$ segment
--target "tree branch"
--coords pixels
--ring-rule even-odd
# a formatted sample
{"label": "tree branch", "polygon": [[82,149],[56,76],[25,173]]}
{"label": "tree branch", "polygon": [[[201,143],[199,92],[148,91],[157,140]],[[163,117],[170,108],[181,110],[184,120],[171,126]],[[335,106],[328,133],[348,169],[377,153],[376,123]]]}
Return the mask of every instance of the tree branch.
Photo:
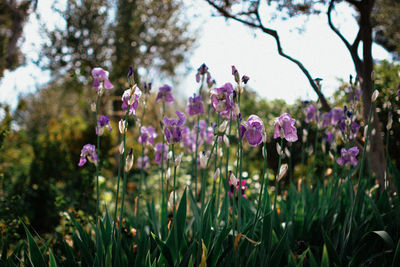
{"label": "tree branch", "polygon": [[329,111],[331,109],[326,99],[320,90],[318,85],[315,82],[308,71],[300,61],[294,58],[283,52],[283,51],[278,33],[276,30],[265,27],[262,22],[259,11],[259,5],[260,1],[257,2],[257,6],[255,14],[258,23],[256,23],[242,19],[233,14],[230,13],[222,7],[218,6],[211,0],[205,0],[225,17],[229,18],[242,23],[252,28],[260,29],[265,33],[271,36],[275,39],[279,55],[289,60],[297,65],[301,70],[308,80],[310,84],[318,96],[321,102],[322,107],[325,111]]}
{"label": "tree branch", "polygon": [[[351,56],[355,65],[355,66],[357,73],[358,73],[361,68],[362,61],[361,60],[358,55],[358,47],[360,42],[361,36],[360,30],[358,33],[352,45],[349,42],[338,29],[333,25],[331,15],[332,11],[334,7],[335,0],[331,0],[329,4],[328,10],[327,12],[328,22],[329,26],[334,33],[340,38],[350,53]],[[352,2],[356,2],[356,1],[350,1]]]}

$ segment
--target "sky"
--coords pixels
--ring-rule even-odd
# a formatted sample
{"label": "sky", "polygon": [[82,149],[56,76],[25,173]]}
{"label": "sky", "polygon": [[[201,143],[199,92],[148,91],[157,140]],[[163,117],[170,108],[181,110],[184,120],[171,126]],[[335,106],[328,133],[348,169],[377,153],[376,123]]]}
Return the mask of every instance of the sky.
{"label": "sky", "polygon": [[[288,103],[292,103],[297,99],[308,99],[315,100],[316,96],[304,75],[295,64],[278,55],[274,39],[260,31],[252,30],[241,24],[231,20],[227,21],[216,13],[204,0],[191,0],[186,14],[193,23],[193,29],[199,29],[198,35],[197,46],[187,64],[193,68],[187,75],[182,78],[175,89],[184,97],[188,97],[196,91],[198,86],[195,82],[196,69],[203,63],[207,65],[211,74],[219,86],[227,82],[234,82],[231,73],[231,66],[235,65],[241,75],[245,74],[251,78],[248,85],[260,95],[268,100],[277,99],[283,99]],[[354,75],[354,67],[349,54],[341,41],[328,27],[326,15],[308,17],[306,22],[302,20],[273,21],[267,25],[278,30],[284,52],[301,61],[308,70],[313,78],[322,78],[322,92],[329,97],[336,90],[340,84],[339,78],[347,81],[350,74]],[[0,103],[8,103],[15,109],[19,95],[33,92],[51,79],[50,73],[42,70],[30,61],[37,59],[40,46],[43,39],[39,34],[39,24],[35,16],[31,16],[24,30],[25,40],[22,44],[22,51],[27,55],[27,64],[12,72],[5,71],[5,76],[0,82]],[[348,39],[352,41],[356,33],[356,23],[351,12],[346,7],[342,5],[333,16],[334,22]],[[43,0],[38,2],[38,11],[45,20],[46,24],[51,26],[60,22],[58,16],[54,14],[50,8],[53,1]],[[389,54],[381,47],[374,45],[373,50],[373,55],[376,60],[390,59]],[[305,31],[299,33],[295,28],[304,24]],[[153,80],[155,87],[162,85],[163,81]]]}

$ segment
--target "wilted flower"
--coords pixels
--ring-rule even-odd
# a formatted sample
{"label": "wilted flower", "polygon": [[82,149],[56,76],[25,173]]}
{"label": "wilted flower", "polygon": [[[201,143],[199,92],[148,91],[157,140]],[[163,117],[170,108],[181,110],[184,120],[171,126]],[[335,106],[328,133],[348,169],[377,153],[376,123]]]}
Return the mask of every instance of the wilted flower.
{"label": "wilted flower", "polygon": [[158,93],[156,98],[156,102],[161,101],[159,100],[165,101],[165,104],[169,104],[173,103],[174,99],[174,98],[171,93],[172,92],[172,88],[168,85],[165,85],[159,88],[159,93]]}
{"label": "wilted flower", "polygon": [[257,146],[262,143],[264,127],[263,122],[257,115],[251,115],[248,119],[248,120],[243,122],[240,126],[241,137],[242,135],[246,136],[246,138],[251,146]]}
{"label": "wilted flower", "polygon": [[313,104],[309,104],[307,108],[305,109],[306,117],[305,122],[308,123],[312,121],[312,120],[316,120],[317,119],[316,117],[316,113],[317,111],[314,105]]}
{"label": "wilted flower", "polygon": [[294,142],[298,140],[297,131],[296,127],[294,126],[296,121],[296,120],[291,117],[289,113],[284,113],[279,117],[275,119],[275,123],[274,136],[275,139],[279,137],[284,138],[289,142]]}
{"label": "wilted flower", "polygon": [[144,170],[148,169],[150,164],[150,160],[148,156],[140,156],[137,160],[137,166],[140,170],[141,169],[143,168]]}
{"label": "wilted flower", "polygon": [[110,120],[109,120],[108,116],[101,115],[98,120],[96,128],[96,134],[100,136],[104,133],[104,128],[108,128],[109,132],[113,131],[112,130],[112,128],[110,124]]}
{"label": "wilted flower", "polygon": [[148,126],[148,127],[143,126],[140,128],[140,132],[141,134],[138,139],[138,142],[144,145],[148,145],[153,146],[154,144],[154,140],[157,136],[157,134],[152,126]]}
{"label": "wilted flower", "polygon": [[132,115],[136,115],[136,111],[139,103],[139,100],[142,94],[141,90],[135,85],[132,88],[125,90],[122,96],[122,107],[121,105],[122,110],[128,110],[129,108],[129,114]]}
{"label": "wilted flower", "polygon": [[[166,144],[165,143],[163,148],[163,145],[161,143],[157,143],[155,146],[155,162],[160,165],[161,165],[161,160],[163,157],[163,161],[166,162],[168,154],[168,145]],[[163,156],[162,158],[162,154],[163,152]]]}
{"label": "wilted flower", "polygon": [[102,81],[104,84],[104,88],[108,89],[112,89],[113,87],[113,86],[109,80],[108,78],[109,74],[109,72],[102,69],[102,68],[97,67],[92,70],[92,75],[94,79],[93,83],[92,88],[96,88],[98,90],[100,89]]}
{"label": "wilted flower", "polygon": [[96,165],[97,165],[98,161],[98,157],[96,151],[95,146],[90,144],[85,144],[81,151],[80,158],[80,160],[78,164],[80,167],[84,165],[87,161],[88,160],[92,163]]}
{"label": "wilted flower", "polygon": [[204,109],[201,95],[197,96],[194,93],[193,97],[189,97],[189,102],[186,112],[191,116],[204,113]]}
{"label": "wilted flower", "polygon": [[179,119],[175,119],[175,118],[171,119],[165,116],[163,120],[164,126],[164,133],[167,140],[169,144],[180,142],[182,138],[182,128],[185,123],[186,118],[184,114],[182,112],[176,111],[176,113]]}
{"label": "wilted flower", "polygon": [[356,158],[359,152],[359,149],[356,147],[351,147],[351,148],[347,150],[344,148],[341,149],[341,156],[337,159],[337,163],[340,165],[346,165],[344,164],[349,163],[353,166],[356,166],[358,162]]}
{"label": "wilted flower", "polygon": [[[211,100],[213,109],[217,112],[223,117],[228,118],[230,117],[230,113],[233,108],[233,104],[232,102],[234,91],[233,87],[231,83],[225,83],[222,87],[218,88],[214,88],[211,92]],[[233,114],[233,117],[235,117],[235,114]]]}

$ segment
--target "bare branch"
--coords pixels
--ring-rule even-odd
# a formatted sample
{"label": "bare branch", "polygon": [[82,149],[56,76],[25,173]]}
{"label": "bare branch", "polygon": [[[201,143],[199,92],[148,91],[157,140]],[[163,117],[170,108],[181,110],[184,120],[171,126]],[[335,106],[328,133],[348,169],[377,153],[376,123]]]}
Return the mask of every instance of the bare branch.
{"label": "bare branch", "polygon": [[314,90],[317,94],[321,102],[323,109],[327,111],[331,109],[326,99],[313,79],[308,71],[300,61],[284,53],[281,44],[279,36],[277,31],[273,29],[265,27],[262,22],[260,15],[259,8],[260,1],[257,2],[257,6],[255,14],[258,23],[253,22],[242,19],[233,14],[230,13],[222,7],[218,6],[211,0],[205,0],[225,17],[230,18],[234,20],[242,23],[253,28],[260,29],[265,33],[271,36],[275,39],[279,55],[287,59],[296,64],[307,78],[310,84]]}
{"label": "bare branch", "polygon": [[327,12],[328,22],[329,26],[334,33],[340,38],[348,50],[354,62],[357,73],[358,73],[361,68],[362,62],[358,54],[358,47],[360,42],[361,36],[360,30],[358,33],[352,45],[349,42],[343,35],[339,30],[339,29],[334,26],[332,21],[331,14],[334,7],[335,0],[331,0],[329,4],[328,10]]}

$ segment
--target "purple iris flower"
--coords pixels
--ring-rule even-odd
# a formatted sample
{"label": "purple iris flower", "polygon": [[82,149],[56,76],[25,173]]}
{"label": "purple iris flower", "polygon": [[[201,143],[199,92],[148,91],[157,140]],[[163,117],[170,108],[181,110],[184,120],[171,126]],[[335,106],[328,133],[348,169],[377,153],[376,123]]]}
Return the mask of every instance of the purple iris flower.
{"label": "purple iris flower", "polygon": [[158,93],[156,98],[156,102],[161,101],[159,100],[165,101],[165,104],[170,104],[174,102],[174,98],[171,93],[172,92],[172,88],[169,85],[165,85],[159,88],[159,93]]}
{"label": "purple iris flower", "polygon": [[350,126],[350,139],[355,139],[357,136],[358,132],[360,128],[360,124],[357,124],[359,123],[353,121]]}
{"label": "purple iris flower", "polygon": [[307,108],[305,109],[306,117],[305,121],[306,123],[310,123],[313,120],[317,121],[316,120],[316,113],[317,111],[314,105],[313,104],[309,104]]}
{"label": "purple iris flower", "polygon": [[108,128],[109,132],[113,131],[112,130],[112,128],[110,124],[110,120],[109,120],[108,116],[101,115],[98,120],[96,128],[96,134],[100,136],[104,133],[104,128]]}
{"label": "purple iris flower", "polygon": [[296,121],[296,120],[291,117],[289,113],[284,113],[279,117],[275,119],[274,137],[275,139],[279,137],[284,138],[289,142],[294,142],[298,140],[297,131],[296,127],[294,126]]}
{"label": "purple iris flower", "polygon": [[154,140],[157,136],[157,134],[152,126],[148,126],[148,127],[143,126],[140,128],[140,132],[141,134],[138,139],[138,142],[144,145],[148,145],[153,146],[154,144]]}
{"label": "purple iris flower", "polygon": [[[211,100],[213,109],[217,112],[223,117],[228,118],[230,117],[230,114],[233,109],[234,108],[232,99],[233,99],[234,90],[232,84],[230,83],[225,83],[222,87],[218,88],[214,88],[211,92]],[[233,112],[232,116],[234,117],[237,115]]]}
{"label": "purple iris flower", "polygon": [[338,124],[339,128],[343,134],[346,132],[346,120],[344,116],[343,116],[339,119]]}
{"label": "purple iris flower", "polygon": [[150,160],[148,156],[142,156],[137,159],[137,165],[138,169],[142,169],[143,167],[143,171],[144,170],[148,169],[150,164]]}
{"label": "purple iris flower", "polygon": [[326,140],[328,144],[331,144],[334,138],[334,136],[332,132],[328,131],[325,137]]}
{"label": "purple iris flower", "polygon": [[192,132],[189,127],[184,127],[182,130],[182,142],[184,146],[185,150],[185,153],[189,154],[193,152],[195,149],[196,132],[194,136],[193,134],[193,130]]}
{"label": "purple iris flower", "polygon": [[[163,158],[163,159],[164,164],[166,162],[168,154],[168,145],[166,144],[165,143],[163,148],[163,145],[161,143],[157,143],[155,146],[155,162],[160,165],[161,165],[161,159]],[[162,154],[163,152],[163,157]],[[166,166],[165,164],[163,165]]]}
{"label": "purple iris flower", "polygon": [[87,161],[88,160],[92,163],[96,165],[97,165],[98,157],[96,152],[95,145],[87,144],[82,148],[80,156],[80,160],[78,164],[80,167],[84,165]]}
{"label": "purple iris flower", "polygon": [[333,108],[331,112],[332,114],[331,123],[332,125],[336,125],[343,116],[344,118],[344,110],[340,108],[334,108],[334,110]]}
{"label": "purple iris flower", "polygon": [[243,122],[240,126],[240,128],[241,136],[245,135],[250,145],[255,147],[256,146],[260,145],[262,142],[262,136],[263,138],[262,132],[264,131],[264,127],[263,122],[257,115],[251,115],[248,119],[248,120]]}
{"label": "purple iris flower", "polygon": [[187,108],[186,111],[190,116],[193,116],[198,114],[202,114],[204,113],[204,109],[201,95],[197,96],[198,95],[194,94],[193,97],[189,97],[189,103]]}
{"label": "purple iris flower", "polygon": [[111,83],[108,78],[109,74],[109,72],[104,70],[101,68],[97,67],[92,70],[92,75],[94,79],[93,83],[92,88],[96,88],[98,91],[100,87],[102,82],[104,82],[104,88],[108,89],[112,89],[114,87]]}
{"label": "purple iris flower", "polygon": [[352,102],[356,102],[360,101],[360,99],[362,92],[361,90],[356,88],[357,87],[349,86],[347,89],[347,91],[349,95],[349,101]]}
{"label": "purple iris flower", "polygon": [[331,112],[323,113],[322,116],[322,128],[328,127],[331,124],[332,120],[332,112],[330,111]]}
{"label": "purple iris flower", "polygon": [[166,116],[165,116],[163,120],[164,126],[164,133],[169,144],[180,142],[182,138],[182,130],[184,123],[185,125],[186,118],[184,114],[182,112],[176,111],[176,113],[178,117],[178,119],[175,118],[171,119]]}
{"label": "purple iris flower", "polygon": [[347,150],[344,148],[341,149],[341,156],[337,159],[337,163],[340,165],[346,165],[344,164],[349,163],[353,166],[356,166],[358,162],[356,158],[359,152],[359,149],[356,147],[351,147],[351,148]]}
{"label": "purple iris flower", "polygon": [[121,105],[122,110],[128,110],[129,108],[129,114],[134,116],[136,115],[136,111],[139,103],[139,100],[142,94],[141,90],[137,87],[133,87],[132,89],[128,89],[124,91],[122,98],[122,107]]}
{"label": "purple iris flower", "polygon": [[248,84],[246,83],[248,82],[250,78],[248,76],[244,75],[242,77],[242,81],[244,84]]}
{"label": "purple iris flower", "polygon": [[211,79],[211,76],[209,72],[208,73],[208,68],[204,62],[198,69],[197,71],[196,78],[196,82],[199,83],[200,81],[200,77],[206,75],[207,75],[207,83],[209,83]]}

